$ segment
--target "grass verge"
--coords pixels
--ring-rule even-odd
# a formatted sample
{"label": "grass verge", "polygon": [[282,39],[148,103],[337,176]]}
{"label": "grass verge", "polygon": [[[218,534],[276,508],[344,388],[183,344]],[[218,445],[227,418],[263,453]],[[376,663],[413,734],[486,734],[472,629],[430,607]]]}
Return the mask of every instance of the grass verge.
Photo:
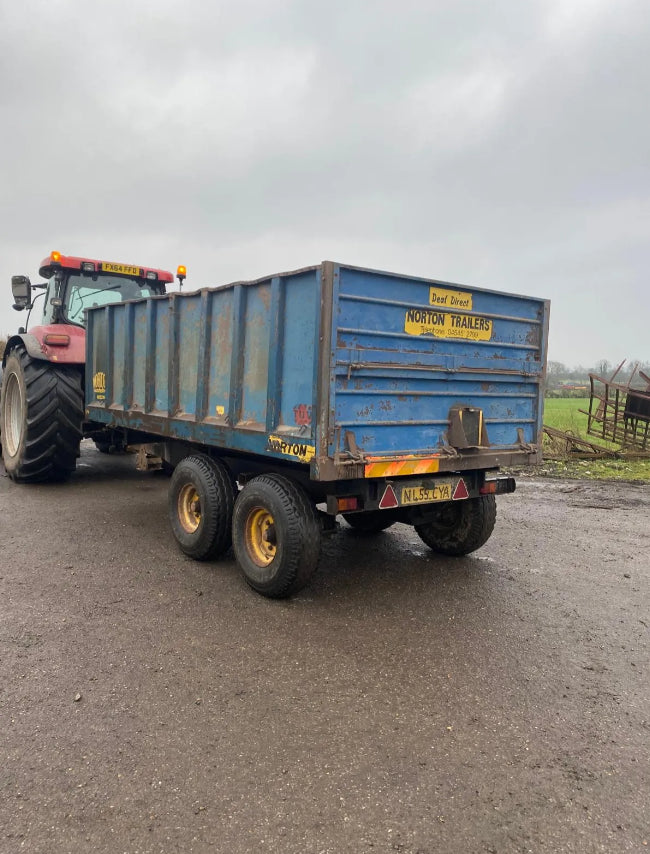
{"label": "grass verge", "polygon": [[[618,480],[623,481],[650,482],[650,458],[642,459],[592,459],[582,460],[569,458],[561,460],[545,460],[542,466],[530,471],[531,475],[568,478]],[[594,436],[587,435],[588,417],[578,410],[589,410],[589,398],[551,399],[545,400],[543,424],[611,449],[619,449],[616,445]],[[547,453],[551,453],[555,450],[545,435],[544,446]]]}

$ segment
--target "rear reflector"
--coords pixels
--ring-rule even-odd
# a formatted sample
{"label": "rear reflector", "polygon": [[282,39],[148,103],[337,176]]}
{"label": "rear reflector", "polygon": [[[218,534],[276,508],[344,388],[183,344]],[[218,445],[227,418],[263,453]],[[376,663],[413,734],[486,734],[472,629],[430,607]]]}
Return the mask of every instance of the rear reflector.
{"label": "rear reflector", "polygon": [[460,500],[469,498],[469,494],[464,480],[461,478],[458,482],[452,496],[452,500]]}
{"label": "rear reflector", "polygon": [[398,507],[399,503],[393,487],[389,484],[388,484],[385,489],[384,493],[379,503],[379,509],[388,509]]}
{"label": "rear reflector", "polygon": [[66,334],[47,333],[43,338],[44,344],[51,346],[68,346],[70,343],[70,336]]}

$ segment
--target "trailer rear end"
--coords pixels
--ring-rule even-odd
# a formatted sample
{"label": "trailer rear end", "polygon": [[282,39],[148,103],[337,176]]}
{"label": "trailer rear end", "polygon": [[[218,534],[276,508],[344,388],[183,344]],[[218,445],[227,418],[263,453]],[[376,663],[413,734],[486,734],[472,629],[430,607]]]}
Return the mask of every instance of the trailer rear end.
{"label": "trailer rear end", "polygon": [[320,534],[340,512],[355,530],[373,534],[398,521],[410,523],[433,550],[463,555],[483,544],[492,531],[496,509],[493,495],[514,490],[514,479],[498,474],[500,467],[539,462],[549,303],[543,300],[325,262],[318,266],[257,280],[96,308],[88,311],[86,418],[142,442],[156,442],[165,461],[175,466],[170,495],[171,526],[182,549],[198,559],[216,557],[232,544],[248,581],[264,595],[285,596],[304,586],[316,564]]}

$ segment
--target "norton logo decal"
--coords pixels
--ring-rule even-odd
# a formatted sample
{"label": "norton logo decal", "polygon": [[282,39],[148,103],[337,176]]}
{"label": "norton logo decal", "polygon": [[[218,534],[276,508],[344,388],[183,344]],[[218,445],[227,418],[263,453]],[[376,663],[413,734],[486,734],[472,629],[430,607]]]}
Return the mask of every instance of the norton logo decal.
{"label": "norton logo decal", "polygon": [[420,309],[410,309],[406,311],[404,330],[411,335],[432,335],[439,338],[474,340],[477,341],[488,341],[492,339],[493,323],[490,319],[474,315],[463,315],[426,308]]}
{"label": "norton logo decal", "polygon": [[274,452],[297,458],[303,462],[308,462],[315,456],[315,447],[302,443],[283,439],[279,437],[271,435],[268,439],[267,449]]}
{"label": "norton logo decal", "polygon": [[443,288],[431,287],[429,295],[429,301],[431,305],[446,308],[472,310],[472,294],[470,293],[451,290]]}
{"label": "norton logo decal", "polygon": [[97,400],[105,400],[106,382],[106,377],[104,372],[96,372],[93,377],[93,389]]}

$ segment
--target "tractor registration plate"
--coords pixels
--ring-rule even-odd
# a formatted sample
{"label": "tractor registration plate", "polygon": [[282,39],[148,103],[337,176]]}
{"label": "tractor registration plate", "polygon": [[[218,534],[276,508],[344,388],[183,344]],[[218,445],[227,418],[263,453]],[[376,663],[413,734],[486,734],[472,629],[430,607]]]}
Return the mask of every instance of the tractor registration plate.
{"label": "tractor registration plate", "polygon": [[426,486],[419,485],[402,487],[400,505],[410,505],[424,503],[429,503],[439,501],[451,501],[453,496],[453,485],[451,481],[440,481],[434,485]]}
{"label": "tractor registration plate", "polygon": [[140,275],[140,268],[133,266],[108,262],[102,262],[100,266],[101,270],[104,272],[127,275],[138,276]]}

